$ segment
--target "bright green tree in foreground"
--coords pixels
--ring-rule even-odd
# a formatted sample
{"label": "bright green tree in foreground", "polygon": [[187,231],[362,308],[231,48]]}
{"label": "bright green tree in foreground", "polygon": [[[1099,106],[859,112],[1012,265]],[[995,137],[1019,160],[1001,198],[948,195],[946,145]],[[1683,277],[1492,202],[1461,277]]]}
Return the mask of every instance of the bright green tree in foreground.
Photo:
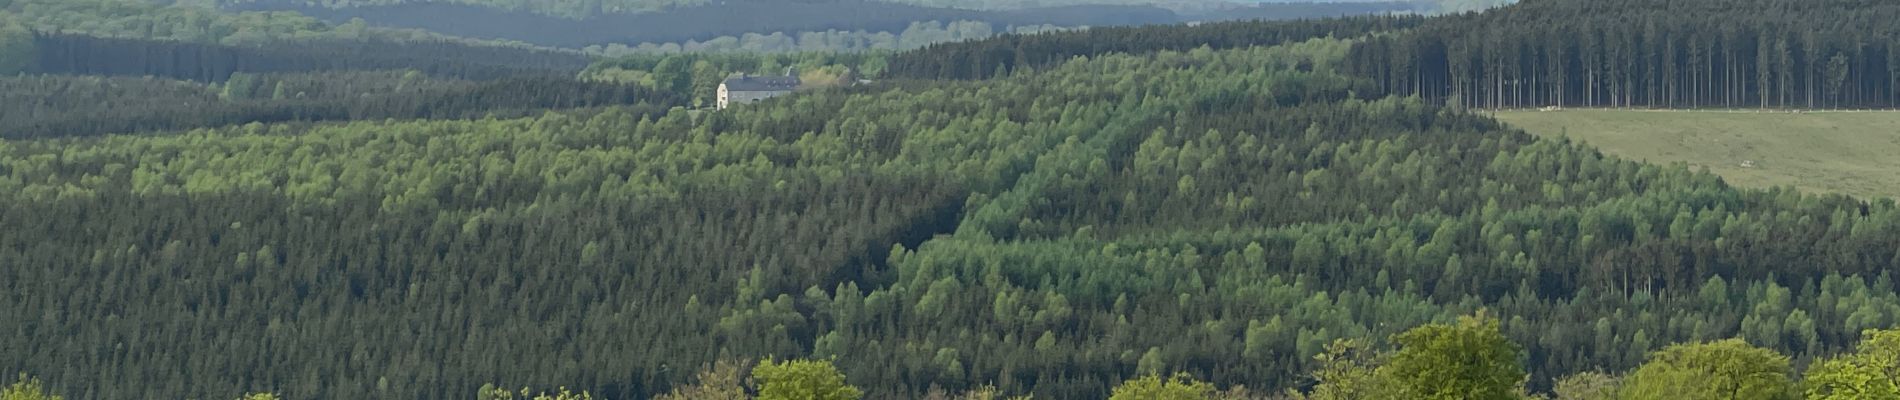
{"label": "bright green tree in foreground", "polygon": [[778,363],[768,359],[753,369],[753,378],[760,386],[758,400],[856,400],[862,396],[861,390],[845,382],[845,376],[836,369],[832,362],[824,360],[789,360]]}
{"label": "bright green tree in foreground", "polygon": [[1650,360],[1628,377],[1623,388],[1621,398],[1633,400],[1665,399],[1676,400],[1778,400],[1794,398],[1795,389],[1790,377],[1789,358],[1770,350],[1751,346],[1738,338],[1709,343],[1673,345],[1651,355]]}
{"label": "bright green tree in foreground", "polygon": [[1866,332],[1855,353],[1843,355],[1817,363],[1806,372],[1806,397],[1811,400],[1900,400],[1900,330],[1871,330]]}
{"label": "bright green tree in foreground", "polygon": [[1211,398],[1217,392],[1212,384],[1198,381],[1183,372],[1164,380],[1158,375],[1150,375],[1128,380],[1113,390],[1110,400],[1205,400]]}
{"label": "bright green tree in foreground", "polygon": [[557,392],[548,392],[536,393],[528,388],[521,389],[518,393],[496,387],[491,384],[482,387],[477,394],[478,400],[594,400],[595,398],[588,392],[575,393],[564,387]]}
{"label": "bright green tree in foreground", "polygon": [[1317,383],[1306,400],[1352,400],[1371,399],[1380,397],[1378,390],[1385,386],[1379,382],[1376,368],[1378,355],[1367,341],[1360,339],[1339,339],[1326,346],[1325,351],[1314,358],[1320,367],[1312,374]]}
{"label": "bright green tree in foreground", "polygon": [[1616,398],[1619,382],[1617,377],[1599,372],[1585,372],[1558,379],[1554,384],[1553,392],[1556,400],[1611,400]]}
{"label": "bright green tree in foreground", "polygon": [[1388,362],[1377,371],[1379,379],[1396,397],[1405,399],[1486,400],[1518,399],[1525,373],[1519,361],[1520,349],[1500,332],[1498,321],[1481,313],[1474,316],[1460,317],[1456,324],[1431,324],[1412,329],[1395,336],[1394,340],[1402,347]]}
{"label": "bright green tree in foreground", "polygon": [[37,379],[29,379],[22,373],[16,383],[0,389],[0,400],[64,400],[60,396],[49,394],[46,391],[42,382]]}

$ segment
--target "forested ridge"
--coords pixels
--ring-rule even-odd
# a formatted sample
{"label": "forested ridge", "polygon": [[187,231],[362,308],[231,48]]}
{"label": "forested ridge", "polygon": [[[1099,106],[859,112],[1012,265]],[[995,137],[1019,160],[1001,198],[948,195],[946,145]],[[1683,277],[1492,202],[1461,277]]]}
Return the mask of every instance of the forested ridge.
{"label": "forested ridge", "polygon": [[926,7],[871,0],[829,0],[825,1],[731,1],[638,14],[611,14],[578,20],[474,6],[436,3],[421,3],[335,9],[279,3],[264,3],[236,8],[243,10],[294,11],[337,23],[360,19],[376,25],[423,29],[459,36],[523,41],[544,45],[577,48],[591,45],[681,42],[753,33],[762,35],[832,30],[884,32],[902,31],[912,23],[928,21],[978,21],[1000,26],[1052,25],[1069,27],[1156,24],[1170,24],[1180,21],[1177,15],[1163,8],[1137,6],[1078,6],[990,11]]}
{"label": "forested ridge", "polygon": [[1283,23],[1262,23],[1255,21],[1145,27],[1112,27],[1083,30],[1004,35],[982,40],[936,44],[922,49],[900,53],[891,59],[888,75],[895,78],[968,80],[1001,77],[1018,70],[1031,70],[1055,65],[1076,58],[1118,53],[1143,53],[1167,50],[1182,51],[1199,48],[1222,49],[1264,46],[1324,37],[1349,38],[1410,27],[1420,22],[1422,18],[1411,16],[1374,16],[1291,21]]}
{"label": "forested ridge", "polygon": [[589,59],[580,55],[495,47],[475,47],[443,42],[407,43],[369,41],[340,43],[336,42],[284,43],[258,48],[55,34],[34,35],[32,47],[37,52],[25,72],[120,76],[151,76],[211,82],[222,81],[235,73],[415,69],[432,75],[468,79],[491,79],[533,73],[573,73],[588,65]]}
{"label": "forested ridge", "polygon": [[289,74],[236,74],[222,84],[210,85],[163,79],[41,76],[0,79],[0,137],[12,139],[172,131],[254,123],[403,119],[471,119],[536,115],[547,109],[567,109],[626,104],[633,115],[655,115],[687,104],[685,96],[634,85],[588,82],[565,77],[528,75],[488,81],[471,81],[429,78],[417,71],[349,71]]}
{"label": "forested ridge", "polygon": [[1390,93],[1420,96],[1465,107],[1504,108],[1555,106],[1686,108],[1709,107],[1812,108],[1888,108],[1900,103],[1900,25],[1900,3],[1858,0],[1727,0],[1681,1],[1619,0],[1598,1],[1532,0],[1490,11],[1434,19],[1411,33],[1385,36],[1357,47],[1346,63],[1358,74],[1371,77]]}
{"label": "forested ridge", "polygon": [[165,40],[224,45],[256,46],[285,41],[335,40],[347,41],[373,39],[388,41],[439,40],[475,41],[446,37],[438,33],[410,30],[371,27],[361,22],[342,21],[331,25],[312,17],[289,12],[221,12],[212,8],[174,5],[142,0],[0,0],[0,24],[15,22],[33,30],[121,38]]}
{"label": "forested ridge", "polygon": [[[0,266],[0,378],[25,375],[0,398],[55,393],[74,398],[230,398],[263,391],[287,398],[514,399],[553,389],[548,399],[858,398],[1243,399],[1280,398],[1838,399],[1900,392],[1889,367],[1900,347],[1900,300],[1891,271],[1900,264],[1900,209],[1894,201],[1734,188],[1706,171],[1619,159],[1567,139],[1539,139],[1465,109],[1489,103],[1407,92],[1365,61],[1396,43],[1433,37],[1449,21],[1502,17],[1482,14],[1430,18],[1405,16],[1127,28],[1006,36],[892,54],[671,54],[601,60],[582,71],[529,51],[370,41],[257,48],[36,33],[32,51],[111,54],[0,80]],[[727,73],[773,73],[791,65],[816,84],[800,93],[726,110],[692,110]],[[182,53],[320,56],[370,50],[293,70]],[[1871,14],[1885,5],[1826,0],[1815,15]],[[496,66],[493,76],[384,60]],[[1540,0],[1494,13],[1585,6]],[[832,85],[862,73],[874,84]]]}

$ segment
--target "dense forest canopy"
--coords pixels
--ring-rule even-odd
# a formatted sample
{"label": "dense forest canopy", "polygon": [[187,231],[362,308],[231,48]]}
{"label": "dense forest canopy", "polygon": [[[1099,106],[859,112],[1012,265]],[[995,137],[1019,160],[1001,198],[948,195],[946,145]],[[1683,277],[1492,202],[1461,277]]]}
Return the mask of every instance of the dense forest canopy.
{"label": "dense forest canopy", "polygon": [[820,32],[776,33],[764,35],[749,33],[738,36],[723,36],[703,41],[691,40],[681,43],[657,43],[647,42],[632,46],[616,43],[603,46],[595,45],[584,48],[585,52],[613,57],[640,54],[691,53],[783,53],[818,52],[853,52],[910,50],[933,44],[983,39],[999,34],[1011,33],[1026,34],[1067,30],[1072,29],[1052,25],[1006,26],[1001,27],[981,21],[914,22],[900,32],[882,32],[829,30]]}
{"label": "dense forest canopy", "polygon": [[[1165,8],[1195,19],[1224,19],[1224,14],[1239,10],[1328,10],[1322,15],[1295,15],[1304,17],[1334,15],[1336,10],[1414,11],[1450,13],[1481,10],[1509,3],[1513,0],[1282,1],[1238,0],[875,0],[881,2],[938,8],[996,11],[1056,7],[1113,5],[1126,6],[1153,6]],[[584,19],[619,14],[659,12],[721,3],[705,0],[391,0],[176,0],[182,4],[202,4],[213,3],[224,6],[295,5],[340,9],[435,3],[473,6],[518,12],[526,12],[572,19]],[[804,0],[808,3],[847,2],[853,0]]]}
{"label": "dense forest canopy", "polygon": [[1180,51],[1199,48],[1220,49],[1254,47],[1324,37],[1347,38],[1410,27],[1423,20],[1414,16],[1371,16],[1296,21],[1266,25],[1255,21],[1145,27],[1113,27],[1074,31],[1061,31],[1026,34],[1004,35],[984,40],[936,44],[923,49],[901,53],[892,58],[889,74],[893,77],[920,79],[979,79],[1001,77],[1018,70],[1030,70],[1052,66],[1075,58],[1120,53],[1143,53],[1167,50]]}
{"label": "dense forest canopy", "polygon": [[492,116],[511,117],[539,114],[541,110],[626,105],[634,115],[656,115],[671,108],[688,105],[685,96],[638,85],[578,81],[570,77],[525,75],[484,81],[432,78],[418,71],[343,71],[261,74],[235,73],[224,82],[210,84],[151,78],[110,78],[47,75],[0,79],[0,138],[66,137],[179,130],[255,123],[403,119],[475,119]]}
{"label": "dense forest canopy", "polygon": [[210,82],[221,81],[235,73],[294,72],[313,71],[414,69],[433,75],[467,79],[493,79],[521,74],[570,74],[587,66],[591,59],[575,53],[505,47],[475,46],[443,41],[396,42],[379,40],[291,42],[262,47],[211,45],[181,42],[110,38],[64,34],[37,34],[32,37],[32,55],[27,72],[123,76],[151,76]]}
{"label": "dense forest canopy", "polygon": [[1857,0],[1729,0],[1683,1],[1618,0],[1600,1],[1533,0],[1489,12],[1438,18],[1407,34],[1386,36],[1359,46],[1346,62],[1359,74],[1373,77],[1387,92],[1416,95],[1465,107],[1506,108],[1557,106],[1691,108],[1705,107],[1816,108],[1888,108],[1900,104],[1900,25],[1900,3]]}
{"label": "dense forest canopy", "polygon": [[918,21],[977,21],[999,26],[1052,25],[1070,27],[1177,23],[1180,18],[1166,9],[1136,6],[1080,6],[999,11],[986,11],[925,7],[866,0],[810,1],[736,1],[650,13],[605,15],[580,21],[524,12],[451,4],[427,3],[333,9],[285,3],[263,3],[240,6],[236,9],[292,11],[335,22],[361,19],[373,25],[424,29],[458,36],[521,41],[551,46],[578,47],[593,45],[680,42],[748,34],[792,33],[831,30],[883,32],[900,32]]}
{"label": "dense forest canopy", "polygon": [[[65,31],[1,19],[0,51],[35,54],[0,82],[0,318],[0,377],[27,375],[0,395],[85,398],[316,398],[516,399],[553,387],[545,399],[634,399],[706,393],[884,399],[964,393],[1062,399],[1245,398],[1233,393],[1297,393],[1310,398],[1520,398],[1612,393],[1623,399],[1832,397],[1876,386],[1900,347],[1899,321],[1900,209],[1894,201],[1734,188],[1709,172],[1619,159],[1565,138],[1537,138],[1465,109],[1605,98],[1607,104],[1702,105],[1723,94],[1705,72],[1638,92],[1627,55],[1649,47],[1569,53],[1549,30],[1569,26],[1608,34],[1610,20],[1689,7],[1666,1],[1622,12],[1580,0],[1539,0],[1493,12],[1442,17],[1391,16],[1113,28],[1000,36],[897,53],[645,54],[596,61],[568,52],[391,38],[272,40],[267,47],[105,28]],[[1639,38],[1723,38],[1809,25],[1748,14],[1763,4],[1876,32],[1818,31],[1876,46],[1884,2],[1716,0],[1698,3],[1712,18],[1646,18]],[[735,73],[773,73],[789,66],[807,80],[799,93],[720,111],[704,108],[720,80]],[[1489,63],[1510,54],[1600,54],[1581,98],[1569,86],[1517,84],[1541,75]],[[1405,57],[1492,39],[1514,45],[1434,70]],[[1796,62],[1789,79],[1843,76],[1873,82],[1873,56],[1842,53],[1832,76]],[[1878,97],[1846,86],[1815,92],[1817,105],[1853,106]],[[1743,53],[1682,50],[1684,66]],[[1804,92],[1768,68],[1776,98]],[[1558,91],[1498,92],[1498,81]]]}
{"label": "dense forest canopy", "polygon": [[360,22],[328,24],[309,16],[286,12],[224,12],[202,7],[164,6],[140,0],[0,0],[0,20],[13,20],[31,30],[123,38],[169,40],[211,44],[255,46],[286,41],[379,39],[392,41],[435,40],[445,39],[442,35],[428,32],[370,27]]}
{"label": "dense forest canopy", "polygon": [[[512,11],[529,12],[566,18],[589,18],[615,14],[658,12],[721,3],[707,0],[455,0],[445,1],[391,0],[204,0],[217,1],[227,5],[276,4],[296,4],[339,9],[412,4],[441,3],[475,6]],[[1220,0],[876,0],[880,2],[938,8],[981,10],[1016,10],[1051,7],[1107,5],[1159,6],[1181,11],[1195,11],[1235,7],[1236,3]],[[806,3],[849,2],[851,0],[806,0]],[[181,4],[202,1],[180,0]]]}
{"label": "dense forest canopy", "polygon": [[[75,396],[223,396],[263,382],[292,397],[460,398],[485,382],[581,387],[613,399],[659,394],[719,355],[831,357],[873,397],[910,397],[937,386],[956,390],[990,382],[1007,392],[1066,398],[1103,396],[1114,382],[1146,372],[1180,370],[1224,384],[1293,388],[1319,349],[1336,338],[1378,337],[1489,306],[1503,317],[1502,333],[1526,347],[1533,388],[1572,372],[1633,366],[1664,343],[1738,336],[1807,359],[1843,349],[1865,328],[1890,326],[1900,309],[1884,271],[1894,263],[1900,216],[1892,204],[1731,189],[1708,174],[1610,159],[1572,143],[1545,141],[1412,100],[1352,98],[1353,79],[1332,72],[1352,42],[1321,39],[1296,45],[1094,57],[1003,80],[821,91],[727,112],[642,118],[622,111],[554,113],[527,119],[245,126],[165,136],[8,143],[5,220],[25,228],[0,237],[10,253],[8,312],[34,324],[7,370],[30,370]],[[223,372],[200,374],[149,365],[167,358]],[[357,356],[327,359],[327,343],[351,343]],[[92,231],[111,233],[99,239],[50,241]],[[127,351],[82,357],[115,342]],[[116,371],[110,381],[90,380],[93,371]],[[69,310],[71,317],[39,315],[46,308]],[[149,327],[126,336],[120,323]]]}

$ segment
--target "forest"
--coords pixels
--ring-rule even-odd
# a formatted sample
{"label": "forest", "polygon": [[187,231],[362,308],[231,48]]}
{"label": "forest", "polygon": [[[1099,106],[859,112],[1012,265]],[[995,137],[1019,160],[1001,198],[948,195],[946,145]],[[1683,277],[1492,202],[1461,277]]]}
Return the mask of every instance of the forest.
{"label": "forest", "polygon": [[1031,70],[1053,66],[1077,58],[1119,53],[1146,53],[1166,50],[1183,51],[1202,48],[1223,49],[1263,46],[1323,37],[1346,38],[1408,28],[1416,25],[1423,19],[1415,16],[1371,16],[1268,23],[1250,21],[1144,27],[1115,27],[1001,36],[983,40],[936,44],[917,51],[903,52],[891,58],[889,77],[932,80],[969,80],[1002,77],[1020,70]]}
{"label": "forest", "polygon": [[209,45],[184,42],[125,39],[59,34],[35,34],[27,47],[34,50],[24,71],[32,73],[116,76],[146,76],[210,82],[224,81],[236,73],[291,72],[414,69],[435,76],[483,80],[528,74],[571,74],[588,66],[591,59],[582,55],[553,51],[487,46],[473,46],[450,42],[391,42],[376,40],[348,41],[285,42],[263,47]]}
{"label": "forest", "polygon": [[154,132],[258,123],[401,119],[477,119],[487,117],[520,117],[539,114],[541,110],[586,108],[620,105],[636,115],[656,115],[687,104],[685,96],[641,86],[576,80],[572,78],[523,76],[489,81],[471,81],[430,78],[416,71],[352,71],[340,72],[273,74],[238,73],[217,86],[165,79],[46,76],[0,78],[0,137],[12,139]]}
{"label": "forest", "polygon": [[121,38],[152,39],[239,46],[256,46],[284,41],[380,39],[390,41],[439,40],[452,39],[438,33],[371,27],[361,22],[329,24],[309,16],[288,12],[223,12],[203,7],[165,6],[142,0],[0,0],[0,25],[10,21],[36,31]]}
{"label": "forest", "polygon": [[829,1],[726,1],[711,5],[671,9],[661,12],[604,15],[580,20],[465,5],[426,3],[332,9],[287,3],[259,3],[236,8],[240,10],[273,11],[292,11],[340,24],[359,18],[373,25],[421,29],[464,37],[511,40],[558,47],[578,48],[593,45],[703,41],[723,36],[839,30],[843,31],[900,32],[918,21],[978,21],[999,26],[1051,25],[1069,27],[1178,23],[1178,15],[1163,8],[1136,6],[1077,6],[989,11],[925,7],[870,0],[833,0]]}
{"label": "forest", "polygon": [[1617,0],[1594,1],[1533,0],[1494,11],[1436,18],[1408,34],[1384,36],[1360,45],[1346,60],[1356,74],[1371,77],[1385,92],[1422,97],[1465,108],[1606,107],[1693,108],[1890,108],[1900,104],[1900,25],[1900,3],[1856,0],[1750,0],[1682,1]]}
{"label": "forest", "polygon": [[[607,17],[617,14],[653,13],[723,3],[704,0],[458,0],[436,1],[400,0],[176,0],[180,3],[212,3],[243,8],[256,7],[308,6],[344,10],[372,7],[417,4],[445,4],[538,14],[569,19],[585,19]],[[1360,3],[1262,3],[1254,1],[1233,2],[1220,0],[876,0],[880,2],[935,8],[997,11],[1074,6],[1164,6],[1188,15],[1213,15],[1222,10],[1245,8],[1300,10],[1344,10],[1385,9],[1389,6]],[[851,3],[859,0],[805,0],[804,3]],[[1327,11],[1320,15],[1291,15],[1291,17],[1316,17],[1342,15]],[[1408,3],[1407,8],[1416,8]]]}
{"label": "forest", "polygon": [[849,31],[831,30],[819,32],[778,33],[766,34],[749,33],[738,36],[723,36],[703,41],[691,40],[681,43],[658,43],[646,42],[631,46],[617,43],[604,46],[596,45],[583,48],[588,53],[614,57],[641,54],[691,53],[785,53],[854,52],[911,50],[932,44],[983,39],[999,34],[1015,33],[1025,34],[1072,29],[1052,25],[998,26],[980,21],[914,22],[902,31],[890,32]]}
{"label": "forest", "polygon": [[[594,60],[553,51],[449,41],[327,40],[263,47],[1,28],[0,44],[24,43],[42,58],[0,84],[0,278],[0,346],[0,398],[493,399],[1285,399],[1858,399],[1900,395],[1891,366],[1900,349],[1900,300],[1891,271],[1900,266],[1900,206],[1892,200],[1734,187],[1705,170],[1620,159],[1566,138],[1539,138],[1469,110],[1500,101],[1471,92],[1411,90],[1366,61],[1399,43],[1453,35],[1451,22],[1597,7],[1582,0],[1539,0],[1480,14],[1234,22],[1008,35],[893,53],[653,54]],[[725,75],[788,68],[810,76],[801,92],[723,111],[700,108]],[[1854,1],[1706,0],[1710,13],[1739,15],[1769,2],[1816,15],[1879,15],[1885,4]],[[1707,20],[1654,18],[1658,31],[1689,32]],[[853,74],[876,82],[837,85]]]}

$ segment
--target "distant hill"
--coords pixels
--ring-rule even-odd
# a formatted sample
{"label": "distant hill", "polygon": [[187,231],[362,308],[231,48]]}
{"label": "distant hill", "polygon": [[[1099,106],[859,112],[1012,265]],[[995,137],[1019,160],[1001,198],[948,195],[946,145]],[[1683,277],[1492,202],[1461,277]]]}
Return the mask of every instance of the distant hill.
{"label": "distant hill", "polygon": [[233,5],[230,9],[248,11],[295,11],[336,23],[358,18],[377,26],[414,28],[463,37],[515,40],[549,46],[576,47],[608,43],[679,42],[753,33],[839,30],[902,31],[915,21],[980,21],[1002,26],[1032,25],[1083,26],[1111,26],[1177,23],[1183,19],[1174,12],[1153,6],[1073,6],[1003,11],[983,11],[927,7],[867,1],[854,0],[811,2],[773,1],[727,1],[709,5],[681,8],[658,13],[616,14],[576,20],[526,12],[455,4],[411,4],[338,8],[315,7],[296,1],[262,2]]}
{"label": "distant hill", "polygon": [[[647,13],[699,6],[726,4],[733,0],[215,0],[216,4],[232,5],[258,3],[287,3],[339,9],[347,8],[426,4],[452,4],[531,13],[566,18],[583,19],[606,15]],[[1222,8],[1238,4],[1252,4],[1256,1],[1212,0],[872,0],[879,2],[923,7],[974,10],[1014,10],[1089,5],[1155,6],[1180,11],[1196,11]],[[787,0],[782,3],[822,3],[836,0]],[[192,2],[196,0],[174,0],[178,2]]]}
{"label": "distant hill", "polygon": [[1398,13],[1427,12],[1433,10],[1436,6],[1426,3],[1403,1],[1375,1],[1371,2],[1265,2],[1253,5],[1224,7],[1209,11],[1183,14],[1184,19],[1203,21],[1264,20],[1278,20],[1331,17],[1356,15]]}

